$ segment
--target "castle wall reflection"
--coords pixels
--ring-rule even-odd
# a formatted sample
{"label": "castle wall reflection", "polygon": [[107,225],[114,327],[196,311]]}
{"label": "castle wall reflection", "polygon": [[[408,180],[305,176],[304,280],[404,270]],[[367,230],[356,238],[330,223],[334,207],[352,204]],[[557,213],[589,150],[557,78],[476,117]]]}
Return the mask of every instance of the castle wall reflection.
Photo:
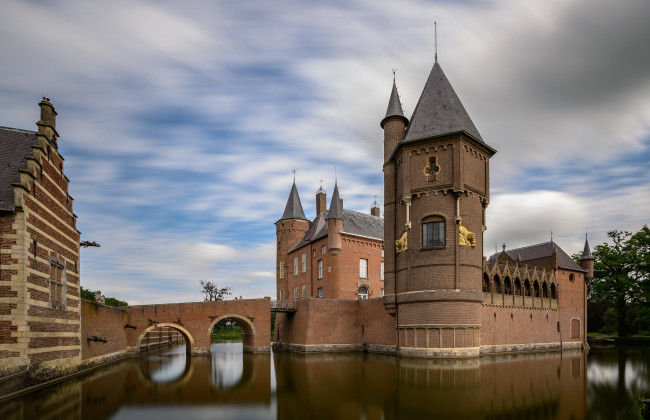
{"label": "castle wall reflection", "polygon": [[485,357],[464,361],[442,361],[398,358],[386,355],[277,353],[272,355],[241,353],[241,344],[216,344],[210,357],[187,357],[182,346],[125,360],[51,386],[1,402],[0,419],[130,418],[185,419],[199,418],[360,419],[438,418],[469,419],[553,419],[624,418],[635,413],[634,393],[650,391],[650,351],[645,348],[596,348],[587,353],[540,353]]}

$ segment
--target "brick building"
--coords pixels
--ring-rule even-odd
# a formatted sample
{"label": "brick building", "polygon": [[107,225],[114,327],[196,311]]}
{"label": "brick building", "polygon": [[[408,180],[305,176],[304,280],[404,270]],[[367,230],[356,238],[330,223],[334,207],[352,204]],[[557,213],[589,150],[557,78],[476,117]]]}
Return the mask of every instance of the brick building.
{"label": "brick building", "polygon": [[383,220],[379,215],[380,208],[374,202],[369,215],[345,209],[336,184],[328,211],[326,205],[327,199],[325,191],[321,188],[316,194],[316,217],[310,222],[305,216],[296,186],[294,181],[282,218],[276,222],[277,242],[277,300],[281,302],[312,298],[345,299],[365,299],[383,296]]}
{"label": "brick building", "polygon": [[[276,321],[276,347],[303,351],[320,351],[354,349],[395,352],[405,356],[428,357],[475,357],[482,353],[586,346],[586,300],[588,279],[593,276],[593,259],[586,242],[581,265],[577,264],[553,242],[503,252],[486,260],[483,256],[483,232],[487,229],[486,210],[489,203],[489,159],[497,152],[484,141],[436,60],[410,121],[404,115],[394,81],[386,114],[380,124],[384,132],[384,218],[382,222],[376,209],[376,226],[383,225],[383,235],[360,234],[367,239],[347,238],[346,213],[339,201],[336,186],[329,211],[325,215],[324,196],[317,195],[317,217],[311,223],[305,218],[294,183],[283,217],[276,223],[278,239],[278,300],[295,300],[295,310],[277,315]],[[356,264],[367,255],[369,271],[381,264],[382,279],[378,286],[380,294],[370,294],[371,302],[353,301],[355,289],[363,286]],[[314,274],[314,261],[321,267],[321,260],[328,273],[334,273],[331,281]],[[326,302],[310,302],[310,298],[326,298]]]}
{"label": "brick building", "polygon": [[48,98],[44,98],[40,103],[40,118],[37,131],[0,127],[0,376],[29,368],[42,372],[64,372],[77,366],[81,360],[80,337],[79,242],[80,235],[76,227],[76,217],[73,211],[73,200],[68,191],[68,179],[63,173],[64,161],[58,150],[58,134],[56,130],[56,112]]}

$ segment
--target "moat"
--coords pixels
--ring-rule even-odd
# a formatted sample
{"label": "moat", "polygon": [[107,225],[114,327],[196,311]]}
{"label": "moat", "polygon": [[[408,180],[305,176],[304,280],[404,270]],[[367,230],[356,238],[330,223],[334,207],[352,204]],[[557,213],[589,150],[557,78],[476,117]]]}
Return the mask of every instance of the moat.
{"label": "moat", "polygon": [[129,358],[52,385],[0,402],[0,419],[184,419],[383,419],[441,418],[458,419],[600,419],[635,418],[638,407],[635,394],[650,395],[650,347],[592,347],[588,353],[558,352],[488,356],[466,361],[408,359],[376,354],[300,354],[284,352],[269,354],[243,354],[241,343],[213,343],[211,356],[187,357],[184,345],[176,345],[145,353],[138,358]]}

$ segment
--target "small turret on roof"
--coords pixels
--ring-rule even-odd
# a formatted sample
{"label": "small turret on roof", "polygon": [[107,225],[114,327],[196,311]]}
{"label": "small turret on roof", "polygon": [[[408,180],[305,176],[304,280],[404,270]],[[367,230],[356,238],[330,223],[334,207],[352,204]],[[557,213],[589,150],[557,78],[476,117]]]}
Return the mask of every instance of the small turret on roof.
{"label": "small turret on roof", "polygon": [[425,86],[414,111],[404,139],[404,143],[457,133],[463,133],[487,147],[450,83],[443,72],[440,65],[436,62],[433,67]]}
{"label": "small turret on roof", "polygon": [[396,85],[395,80],[393,80],[393,85],[386,114],[384,118],[380,123],[381,128],[383,129],[386,122],[389,118],[395,117],[400,118],[404,120],[405,125],[407,125],[409,121],[404,115],[398,93]]}
{"label": "small turret on roof", "polygon": [[336,183],[335,184],[334,191],[331,199],[330,206],[326,219],[343,219],[342,205],[340,200],[338,187]]}
{"label": "small turret on roof", "polygon": [[585,242],[584,249],[582,255],[580,259],[581,261],[586,260],[594,260],[594,258],[590,250],[590,249],[587,237],[585,237]]}
{"label": "small turret on roof", "polygon": [[281,220],[294,219],[307,220],[302,207],[298,192],[296,186],[295,179],[283,214]]}

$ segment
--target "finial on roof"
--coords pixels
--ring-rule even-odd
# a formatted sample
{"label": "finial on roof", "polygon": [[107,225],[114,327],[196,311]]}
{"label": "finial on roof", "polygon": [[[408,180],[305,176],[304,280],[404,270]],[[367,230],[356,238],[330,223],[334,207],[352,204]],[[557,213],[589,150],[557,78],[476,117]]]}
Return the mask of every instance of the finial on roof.
{"label": "finial on roof", "polygon": [[304,213],[299,196],[295,182],[295,172],[294,175],[294,182],[291,189],[285,208],[283,215],[281,220],[290,219],[294,219],[307,220]]}
{"label": "finial on roof", "polygon": [[502,247],[503,252],[505,252],[506,246],[505,242],[504,244],[503,242]]}
{"label": "finial on roof", "polygon": [[396,80],[396,73],[397,69],[392,69],[393,75],[393,81],[395,84]]}
{"label": "finial on roof", "polygon": [[378,209],[379,205],[377,201],[377,197],[379,196],[375,195],[374,194],[374,199],[375,199],[371,205],[372,208],[377,207]]}
{"label": "finial on roof", "polygon": [[323,183],[324,179],[323,181],[322,179],[318,181],[320,181],[320,186],[318,190],[317,189],[317,194],[325,194],[325,191],[323,187]]}
{"label": "finial on roof", "polygon": [[437,63],[438,62],[437,57],[437,21],[434,21],[434,55],[435,63]]}
{"label": "finial on roof", "polygon": [[294,166],[291,172],[293,173],[293,180],[295,184],[295,179],[297,171],[297,167]]}
{"label": "finial on roof", "polygon": [[551,243],[553,243],[553,232],[551,229],[550,234]]}
{"label": "finial on roof", "polygon": [[393,84],[389,101],[386,114],[380,123],[380,127],[383,129],[386,122],[389,118],[393,117],[397,117],[403,119],[405,125],[408,125],[409,120],[405,117],[403,111],[396,85],[396,73],[397,69],[392,69],[393,73]]}
{"label": "finial on roof", "polygon": [[339,188],[336,181],[331,201],[329,210],[327,214],[326,219],[343,219],[342,208],[340,200]]}

